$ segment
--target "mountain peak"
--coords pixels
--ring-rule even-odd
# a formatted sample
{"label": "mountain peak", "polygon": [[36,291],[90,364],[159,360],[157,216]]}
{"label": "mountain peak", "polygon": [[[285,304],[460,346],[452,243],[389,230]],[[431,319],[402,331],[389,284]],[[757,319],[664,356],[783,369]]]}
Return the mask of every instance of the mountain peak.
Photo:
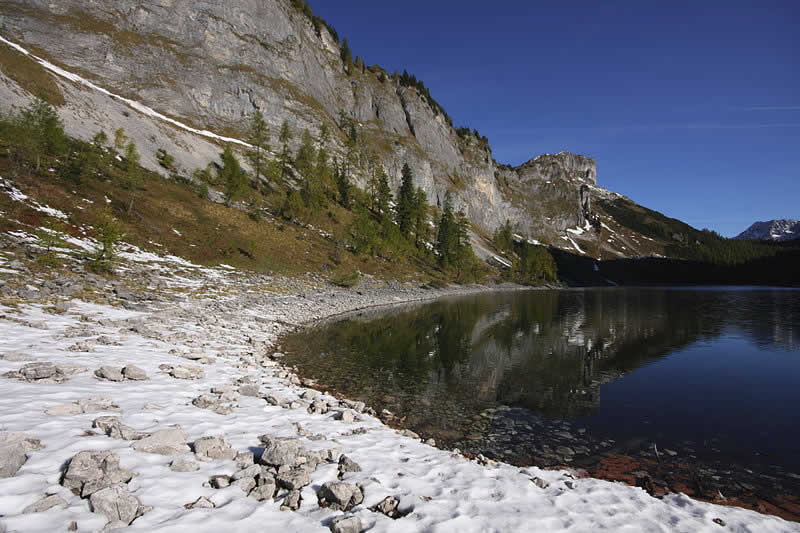
{"label": "mountain peak", "polygon": [[778,219],[767,221],[760,221],[756,222],[735,238],[739,239],[751,239],[777,241],[786,241],[800,238],[800,220],[794,219]]}

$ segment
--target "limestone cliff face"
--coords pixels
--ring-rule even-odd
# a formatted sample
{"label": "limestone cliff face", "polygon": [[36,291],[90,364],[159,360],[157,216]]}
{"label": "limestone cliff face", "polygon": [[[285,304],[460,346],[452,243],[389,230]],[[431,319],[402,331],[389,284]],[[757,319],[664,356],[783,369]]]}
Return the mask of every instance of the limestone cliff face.
{"label": "limestone cliff face", "polygon": [[[0,3],[0,34],[113,92],[141,102],[162,113],[201,128],[241,136],[256,108],[263,111],[275,135],[284,119],[298,132],[307,129],[315,136],[324,122],[334,133],[334,153],[343,154],[346,131],[340,129],[342,116],[357,121],[363,138],[378,155],[398,188],[402,164],[408,163],[432,204],[440,203],[449,190],[454,196],[456,206],[465,210],[480,232],[489,235],[508,219],[526,236],[560,246],[565,245],[559,238],[567,228],[583,225],[591,194],[607,194],[598,187],[595,160],[566,152],[539,156],[515,169],[495,163],[488,147],[471,135],[459,136],[442,115],[413,88],[401,86],[378,67],[343,66],[338,44],[323,26],[318,34],[310,20],[285,0],[59,0],[25,0]],[[173,148],[178,161],[196,167],[199,159],[215,157],[205,144],[200,157],[187,140],[176,141],[173,134],[155,132],[146,137],[154,149],[165,144]],[[87,138],[94,132],[79,120],[69,120],[73,132]]]}

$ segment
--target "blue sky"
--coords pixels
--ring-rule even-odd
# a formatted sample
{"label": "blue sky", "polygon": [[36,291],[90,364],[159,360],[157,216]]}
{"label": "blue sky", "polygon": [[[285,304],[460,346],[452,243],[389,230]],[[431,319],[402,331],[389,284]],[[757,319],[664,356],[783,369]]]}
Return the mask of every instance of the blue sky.
{"label": "blue sky", "polygon": [[457,124],[476,128],[490,139],[496,160],[516,165],[542,153],[554,153],[565,149],[597,158],[599,183],[640,203],[700,228],[707,227],[732,237],[757,220],[800,217],[800,2],[564,2],[565,7],[520,0],[493,2],[466,0],[379,2],[372,0],[311,1],[312,8],[348,39],[355,54],[390,71],[406,69],[422,79]]}

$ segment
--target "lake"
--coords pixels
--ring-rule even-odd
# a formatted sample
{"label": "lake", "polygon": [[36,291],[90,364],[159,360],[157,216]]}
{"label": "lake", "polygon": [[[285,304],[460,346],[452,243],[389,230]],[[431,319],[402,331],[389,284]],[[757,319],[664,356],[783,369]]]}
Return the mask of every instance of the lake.
{"label": "lake", "polygon": [[[288,336],[282,342],[286,362],[329,389],[395,415],[393,422],[437,441],[438,445],[522,465],[580,467],[597,476],[633,481],[643,470],[662,487],[708,495],[749,493],[798,496],[800,475],[800,291],[783,288],[629,288],[496,292],[349,315]],[[619,456],[630,460],[627,468],[620,466]]]}

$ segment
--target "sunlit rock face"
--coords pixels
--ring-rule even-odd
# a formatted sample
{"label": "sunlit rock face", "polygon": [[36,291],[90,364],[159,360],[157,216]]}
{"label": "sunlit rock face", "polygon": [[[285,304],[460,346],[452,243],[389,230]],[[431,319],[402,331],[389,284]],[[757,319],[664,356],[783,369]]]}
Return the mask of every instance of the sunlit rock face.
{"label": "sunlit rock face", "polygon": [[[402,86],[379,67],[366,67],[360,60],[346,68],[341,59],[339,45],[324,26],[316,29],[309,18],[282,0],[236,0],[227,2],[184,0],[125,0],[116,2],[31,0],[23,3],[7,2],[0,5],[0,35],[118,95],[128,97],[198,128],[244,137],[253,112],[261,110],[269,124],[275,149],[280,125],[286,120],[295,133],[291,146],[296,149],[306,128],[316,137],[325,122],[333,133],[329,149],[333,157],[343,158],[348,127],[343,127],[344,119],[355,121],[366,149],[374,151],[390,175],[391,186],[399,188],[402,165],[407,162],[414,171],[416,184],[424,190],[431,205],[441,205],[448,190],[453,196],[456,209],[463,209],[479,231],[489,235],[509,219],[519,233],[559,247],[566,244],[559,237],[567,228],[584,225],[586,196],[605,193],[596,187],[581,194],[581,185],[597,185],[595,160],[566,152],[539,156],[516,168],[495,163],[489,146],[472,133],[459,135],[439,110],[413,87]],[[60,110],[70,134],[88,139],[101,128],[112,131],[121,126],[142,151],[144,165],[161,171],[153,153],[166,147],[186,173],[218,158],[215,144],[130,112],[118,101],[72,85],[64,89],[67,102]],[[0,75],[1,108],[24,103],[23,95],[8,78]],[[366,185],[366,173],[354,177],[361,186]]]}

